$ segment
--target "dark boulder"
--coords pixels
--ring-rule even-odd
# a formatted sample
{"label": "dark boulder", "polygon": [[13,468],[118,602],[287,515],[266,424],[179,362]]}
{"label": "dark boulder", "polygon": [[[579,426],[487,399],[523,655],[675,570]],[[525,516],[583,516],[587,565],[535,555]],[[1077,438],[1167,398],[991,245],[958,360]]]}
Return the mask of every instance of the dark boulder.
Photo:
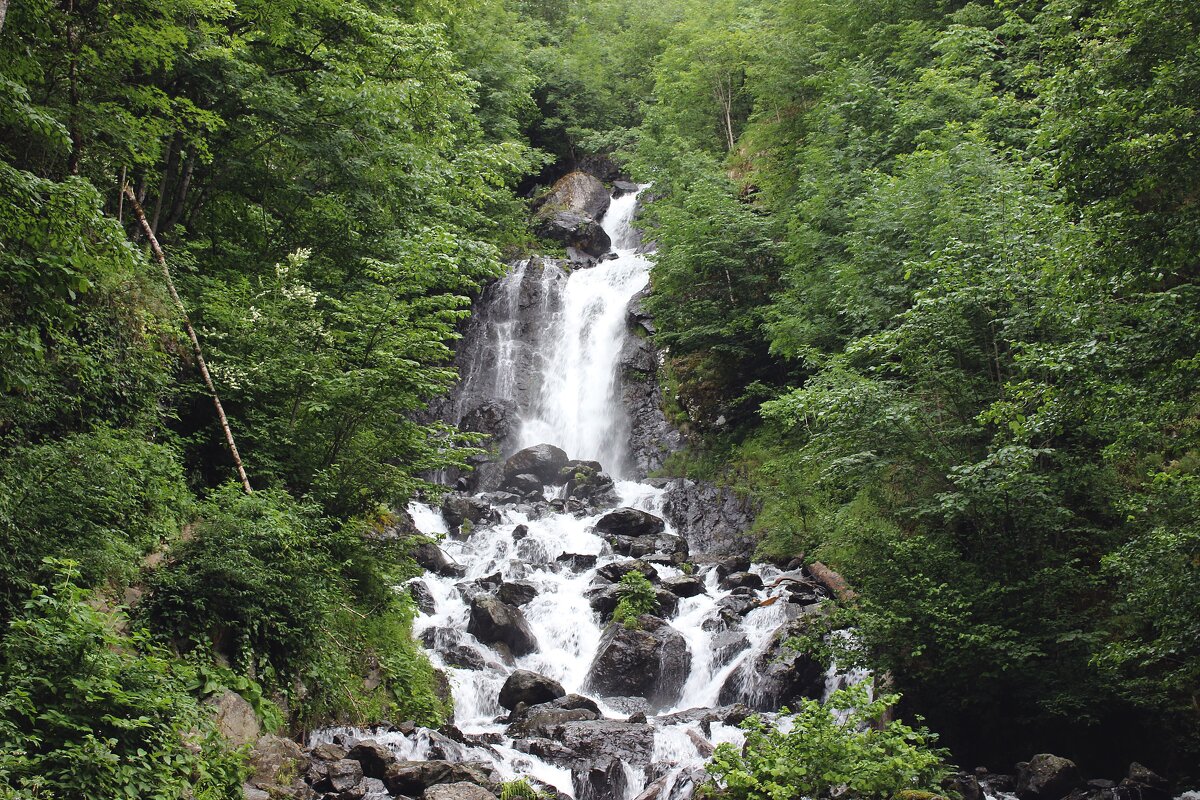
{"label": "dark boulder", "polygon": [[713,708],[694,708],[658,717],[658,725],[668,725],[694,723],[698,723],[705,735],[711,735],[712,725],[718,723],[731,726],[739,725],[753,714],[752,710],[741,703],[728,706],[721,706]]}
{"label": "dark boulder", "polygon": [[504,644],[514,656],[526,655],[537,650],[537,641],[524,616],[519,609],[503,602],[491,595],[483,594],[474,598],[471,603],[470,616],[467,630],[484,644]]}
{"label": "dark boulder", "polygon": [[646,698],[652,709],[672,705],[678,698],[691,665],[691,654],[683,637],[663,620],[644,614],[638,621],[640,629],[631,629],[621,625],[611,625],[603,635],[596,656],[585,680],[585,685],[591,692],[604,697],[636,696]]}
{"label": "dark boulder", "polygon": [[627,572],[638,571],[652,583],[659,583],[657,571],[649,564],[640,560],[627,560],[629,561],[612,562],[597,569],[597,576],[609,582],[618,582]]}
{"label": "dark boulder", "polygon": [[519,524],[513,527],[512,538],[515,542],[518,542],[525,538],[529,533],[528,525],[523,524]]}
{"label": "dark boulder", "polygon": [[767,647],[757,658],[747,660],[729,675],[719,692],[719,702],[722,706],[742,702],[757,711],[774,711],[785,705],[794,707],[801,698],[820,699],[824,693],[825,669],[811,654],[792,650],[787,643],[805,631],[803,619],[781,626],[773,635]]}
{"label": "dark boulder", "polygon": [[387,789],[391,794],[412,797],[420,796],[430,787],[435,785],[462,782],[477,784],[492,784],[492,770],[489,765],[469,762],[455,763],[443,760],[427,760],[425,761],[394,761],[388,765],[382,779]]}
{"label": "dark boulder", "polygon": [[481,670],[486,667],[486,661],[480,653],[469,645],[462,641],[462,634],[456,629],[444,627],[431,627],[422,632],[421,639],[426,648],[440,654],[443,660],[447,665],[464,669]]}
{"label": "dark boulder", "polygon": [[506,460],[504,466],[505,479],[509,480],[518,475],[526,474],[534,476],[545,484],[558,483],[559,473],[568,460],[566,453],[558,447],[548,444],[539,444],[521,450]]}
{"label": "dark boulder", "polygon": [[542,738],[555,739],[561,726],[569,722],[597,720],[600,714],[585,708],[571,709],[562,709],[538,707],[539,710],[530,711],[518,722],[509,727],[508,735],[514,738]]}
{"label": "dark boulder", "polygon": [[522,496],[527,496],[533,494],[541,494],[543,490],[543,483],[539,477],[529,473],[521,473],[506,479],[502,488]]}
{"label": "dark boulder", "polygon": [[640,188],[636,183],[624,180],[617,180],[613,182],[613,191],[612,196],[614,200],[629,194],[634,194],[638,192]]}
{"label": "dark boulder", "polygon": [[392,751],[385,746],[374,740],[369,739],[358,743],[348,750],[347,758],[360,763],[364,775],[373,778],[382,779],[389,765],[395,762],[396,758]]}
{"label": "dark boulder", "polygon": [[734,590],[744,588],[755,590],[762,589],[764,585],[762,577],[754,573],[745,571],[728,574],[720,580],[720,586],[725,589],[730,590]]}
{"label": "dark boulder", "polygon": [[625,797],[628,793],[628,780],[626,771],[621,761],[610,756],[574,769],[572,773],[572,787],[574,795],[578,800],[606,800]]}
{"label": "dark boulder", "polygon": [[339,793],[345,792],[359,785],[364,777],[364,771],[360,762],[352,759],[344,759],[328,763],[323,779],[315,784],[314,788],[320,791]]}
{"label": "dark boulder", "polygon": [[756,514],[756,507],[750,499],[740,496],[730,488],[717,486],[708,482],[697,482],[687,479],[676,479],[668,484],[664,498],[663,515],[680,535],[684,536],[694,551],[714,555],[734,555],[753,551],[757,542],[750,533]]}
{"label": "dark boulder", "polygon": [[1021,800],[1059,800],[1068,794],[1071,790],[1083,785],[1082,775],[1074,762],[1068,759],[1051,754],[1037,754],[1020,768],[1017,775],[1016,793]]}
{"label": "dark boulder", "polygon": [[512,581],[501,584],[496,593],[498,598],[503,602],[512,606],[522,606],[534,599],[538,593],[537,588],[531,583],[524,581]]}
{"label": "dark boulder", "polygon": [[427,542],[416,545],[410,553],[415,562],[426,570],[445,577],[451,577],[462,578],[466,573],[466,568],[450,559],[436,544]]}
{"label": "dark boulder", "polygon": [[704,582],[696,577],[687,575],[665,581],[663,585],[665,589],[681,599],[695,597],[701,594],[705,594],[707,590]]}
{"label": "dark boulder", "polygon": [[607,536],[630,537],[652,536],[663,532],[665,528],[664,520],[650,513],[636,509],[627,507],[617,509],[607,514],[596,523],[595,528],[596,535]]}
{"label": "dark boulder", "polygon": [[469,522],[472,527],[483,524],[490,524],[498,522],[500,518],[498,513],[492,508],[488,502],[480,498],[459,493],[450,493],[444,498],[441,509],[443,515],[449,528],[453,531],[460,531],[464,522]]}
{"label": "dark boulder", "polygon": [[424,581],[418,580],[413,580],[408,585],[408,591],[418,609],[423,613],[428,615],[436,612],[436,602],[428,586]]}
{"label": "dark boulder", "polygon": [[568,256],[572,262],[588,262],[605,254],[611,249],[611,240],[599,222],[593,220],[583,215],[567,211],[560,211],[539,220],[534,229],[535,234],[540,237],[561,243],[566,246]]}
{"label": "dark boulder", "polygon": [[526,670],[516,670],[508,676],[499,694],[499,702],[502,707],[511,710],[516,708],[520,702],[531,706],[549,702],[564,697],[566,693],[561,684],[551,678]]}
{"label": "dark boulder", "polygon": [[556,561],[565,566],[570,570],[576,572],[582,572],[592,568],[596,565],[597,559],[597,555],[587,554],[565,553],[557,557]]}
{"label": "dark boulder", "polygon": [[732,629],[718,632],[713,635],[710,641],[710,647],[713,663],[717,665],[725,665],[729,663],[739,654],[750,646],[744,630],[739,627]]}

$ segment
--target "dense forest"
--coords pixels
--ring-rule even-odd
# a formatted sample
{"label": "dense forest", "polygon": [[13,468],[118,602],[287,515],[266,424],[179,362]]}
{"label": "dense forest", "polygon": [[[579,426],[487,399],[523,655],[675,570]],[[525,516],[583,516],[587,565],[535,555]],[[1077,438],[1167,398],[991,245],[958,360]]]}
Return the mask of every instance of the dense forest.
{"label": "dense forest", "polygon": [[[465,468],[484,442],[423,413],[457,379],[450,360],[473,298],[515,258],[545,249],[530,230],[529,199],[568,171],[601,159],[653,188],[640,225],[657,245],[650,298],[670,415],[689,440],[663,471],[714,481],[754,500],[759,559],[820,558],[857,590],[826,622],[859,630],[851,658],[890,678],[906,720],[920,717],[964,768],[1065,751],[1085,765],[1142,760],[1183,779],[1200,761],[1200,4],[1167,0],[660,0],[423,0],[397,5],[364,0],[0,0],[0,798],[240,797],[245,755],[215,734],[209,701],[232,689],[269,728],[298,733],[326,722],[446,721],[451,700],[411,634],[414,604],[392,586],[418,572],[395,516],[437,470]],[[201,351],[245,468],[243,487],[198,357]]]}

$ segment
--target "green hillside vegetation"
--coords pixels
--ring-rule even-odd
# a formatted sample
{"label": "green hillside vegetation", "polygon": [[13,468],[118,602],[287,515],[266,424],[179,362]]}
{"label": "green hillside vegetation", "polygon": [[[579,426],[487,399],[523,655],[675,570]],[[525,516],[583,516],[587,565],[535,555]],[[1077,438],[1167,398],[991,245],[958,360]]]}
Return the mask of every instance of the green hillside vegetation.
{"label": "green hillside vegetation", "polygon": [[[526,198],[571,168],[612,160],[654,189],[640,224],[658,247],[650,297],[671,413],[690,439],[666,471],[726,483],[759,503],[760,557],[822,559],[859,592],[833,621],[857,625],[862,645],[851,657],[892,678],[904,718],[920,714],[958,764],[1007,765],[1041,751],[1068,753],[1083,765],[1140,759],[1181,775],[1200,758],[1200,4],[1159,0],[709,0],[448,0],[391,5],[359,0],[0,0],[0,276],[0,798],[239,797],[241,758],[216,738],[205,699],[233,687],[287,734],[332,721],[445,720],[450,704],[411,634],[412,602],[391,587],[418,572],[393,511],[427,489],[424,474],[465,465],[479,439],[423,418],[427,404],[457,380],[449,362],[472,296],[518,255],[545,249],[528,231]],[[125,186],[144,210],[199,339],[255,491],[243,492],[194,354]],[[724,767],[758,787],[758,766],[723,750]],[[924,728],[895,727],[897,742],[926,741]],[[794,743],[763,732],[764,753]]]}

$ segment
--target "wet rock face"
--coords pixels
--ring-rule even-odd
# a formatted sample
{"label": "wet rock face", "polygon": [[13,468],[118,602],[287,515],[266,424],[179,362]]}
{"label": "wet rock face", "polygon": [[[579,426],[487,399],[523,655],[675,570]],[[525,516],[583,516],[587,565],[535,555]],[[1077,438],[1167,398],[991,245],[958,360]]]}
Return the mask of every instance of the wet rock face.
{"label": "wet rock face", "polygon": [[545,484],[560,484],[560,473],[568,461],[567,455],[562,449],[550,444],[538,444],[520,451],[507,459],[504,466],[505,481],[510,481],[521,475],[531,475]]}
{"label": "wet rock face", "polygon": [[786,705],[794,706],[800,698],[821,699],[824,693],[825,669],[810,654],[793,651],[785,642],[803,632],[803,620],[781,626],[775,633],[765,650],[754,659],[745,662],[728,677],[719,694],[719,702],[723,705],[742,703],[757,711],[772,711]]}
{"label": "wet rock face", "polygon": [[560,683],[550,678],[531,671],[518,669],[509,675],[500,691],[499,702],[502,707],[511,710],[515,709],[521,702],[531,706],[549,702],[565,696],[566,692]]}
{"label": "wet rock face", "polygon": [[589,691],[604,697],[644,697],[652,709],[666,707],[677,701],[691,665],[691,654],[683,637],[662,619],[644,615],[638,619],[641,629],[629,629],[621,625],[610,625],[601,640],[597,654],[585,680],[585,685]]}
{"label": "wet rock face", "polygon": [[749,532],[757,513],[748,500],[740,498],[730,489],[717,487],[711,483],[677,479],[667,484],[664,498],[663,513],[680,535],[684,536],[693,551],[710,555],[734,555],[753,552],[756,542]]}
{"label": "wet rock face", "polygon": [[632,508],[620,508],[607,514],[596,523],[595,530],[598,535],[605,536],[630,537],[652,536],[662,533],[665,528],[664,520],[647,512]]}
{"label": "wet rock face", "polygon": [[450,559],[437,545],[428,542],[417,545],[411,552],[412,557],[418,565],[427,570],[446,577],[463,577],[466,573],[466,568]]}
{"label": "wet rock face", "polygon": [[447,494],[443,501],[441,509],[448,527],[453,531],[458,532],[461,528],[464,522],[468,522],[473,526],[481,524],[492,524],[499,521],[499,515],[486,500],[479,497],[471,496],[457,492]]}
{"label": "wet rock face", "polygon": [[630,428],[630,459],[634,474],[642,478],[661,468],[667,456],[683,448],[684,437],[667,418],[663,410],[664,401],[659,379],[660,357],[651,340],[643,337],[654,334],[655,329],[652,318],[642,309],[640,296],[635,296],[629,307],[627,323],[635,335],[629,337],[624,344],[619,358],[618,387],[622,403],[628,415]]}
{"label": "wet rock face", "polygon": [[503,644],[516,656],[526,655],[537,650],[537,640],[520,610],[501,601],[492,595],[482,594],[473,599],[471,603],[470,616],[467,630],[484,644]]}

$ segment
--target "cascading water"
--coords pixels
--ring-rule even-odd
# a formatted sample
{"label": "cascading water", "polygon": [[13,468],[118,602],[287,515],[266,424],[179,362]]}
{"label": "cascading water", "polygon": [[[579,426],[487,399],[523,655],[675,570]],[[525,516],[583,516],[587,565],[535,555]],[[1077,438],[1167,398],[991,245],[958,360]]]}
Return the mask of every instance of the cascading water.
{"label": "cascading water", "polygon": [[[738,723],[752,710],[771,711],[799,696],[819,697],[842,678],[784,647],[791,625],[817,610],[827,593],[802,572],[694,555],[661,517],[664,490],[649,483],[609,479],[586,465],[571,467],[544,487],[528,486],[529,475],[506,475],[502,490],[460,500],[477,511],[474,524],[419,503],[408,509],[418,530],[441,541],[443,553],[459,566],[428,574],[413,587],[424,608],[413,627],[452,686],[458,742],[423,728],[410,732],[328,729],[314,733],[314,742],[371,736],[403,758],[485,762],[504,779],[527,777],[581,800],[685,800],[703,779],[700,769],[716,744],[742,741]],[[491,289],[484,321],[467,335],[461,404],[508,403],[518,410],[517,446],[555,443],[571,458],[597,461],[619,478],[626,472],[628,423],[617,393],[619,357],[628,338],[627,305],[648,282],[649,262],[635,250],[636,236],[631,224],[639,197],[632,193],[612,201],[603,224],[616,249],[592,267],[565,273],[558,264],[535,259],[521,263]],[[642,569],[656,585],[657,616],[641,618],[645,630],[630,631],[609,622],[617,595],[614,580],[627,569]],[[566,697],[547,706],[504,708],[500,692],[516,670],[526,670],[559,683]],[[499,607],[512,629],[498,632],[482,625],[482,609]],[[613,533],[614,516],[648,528]],[[600,488],[594,494],[580,490],[589,481]]]}
{"label": "cascading water", "polygon": [[626,334],[626,310],[631,298],[649,282],[649,261],[637,252],[631,223],[641,191],[614,199],[602,223],[615,248],[609,257],[595,267],[573,271],[562,292],[560,310],[551,317],[544,340],[547,344],[536,402],[523,417],[520,447],[549,441],[563,448],[572,458],[597,460],[618,476],[625,474],[627,427],[624,411],[616,395],[617,363]]}

